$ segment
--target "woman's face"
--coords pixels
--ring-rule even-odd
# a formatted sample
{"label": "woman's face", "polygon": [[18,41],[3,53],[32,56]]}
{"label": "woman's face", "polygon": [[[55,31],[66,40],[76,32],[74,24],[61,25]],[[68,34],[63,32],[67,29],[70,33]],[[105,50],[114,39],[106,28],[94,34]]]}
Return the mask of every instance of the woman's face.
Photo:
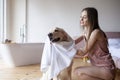
{"label": "woman's face", "polygon": [[81,14],[80,21],[80,25],[84,27],[90,26],[89,25],[87,13],[87,11],[83,11]]}

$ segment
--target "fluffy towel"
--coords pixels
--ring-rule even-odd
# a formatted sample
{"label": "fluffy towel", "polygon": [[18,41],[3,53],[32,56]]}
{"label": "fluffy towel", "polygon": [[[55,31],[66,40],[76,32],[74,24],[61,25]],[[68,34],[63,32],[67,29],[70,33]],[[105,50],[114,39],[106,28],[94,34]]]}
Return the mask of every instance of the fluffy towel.
{"label": "fluffy towel", "polygon": [[59,72],[66,68],[70,65],[73,58],[76,52],[76,51],[75,47],[74,49],[75,43],[72,39],[68,42],[56,42],[54,43],[50,42],[49,38],[47,36],[47,39],[46,39],[44,48],[42,56],[41,65],[41,72],[43,72],[43,75],[41,80],[49,80],[53,78],[58,77],[56,76],[60,73]]}

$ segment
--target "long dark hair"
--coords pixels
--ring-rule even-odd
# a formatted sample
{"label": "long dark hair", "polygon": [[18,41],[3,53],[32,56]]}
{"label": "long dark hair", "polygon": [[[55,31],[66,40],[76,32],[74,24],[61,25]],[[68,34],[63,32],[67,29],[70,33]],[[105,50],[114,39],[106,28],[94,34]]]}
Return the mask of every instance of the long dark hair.
{"label": "long dark hair", "polygon": [[98,29],[99,29],[103,32],[105,37],[106,37],[105,33],[102,31],[99,25],[98,18],[98,12],[96,8],[92,7],[87,7],[83,9],[82,12],[85,11],[87,12],[88,21],[90,24],[90,28],[91,26],[90,31],[88,37],[89,40],[90,34],[91,34],[93,30]]}

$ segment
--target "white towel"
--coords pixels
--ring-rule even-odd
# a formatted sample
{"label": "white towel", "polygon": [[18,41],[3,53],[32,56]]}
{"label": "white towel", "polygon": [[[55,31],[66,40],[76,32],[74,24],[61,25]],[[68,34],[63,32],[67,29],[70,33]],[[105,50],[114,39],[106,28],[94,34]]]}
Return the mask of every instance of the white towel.
{"label": "white towel", "polygon": [[66,41],[62,42],[56,42],[54,43],[50,42],[49,38],[47,36],[47,39],[46,39],[44,48],[42,56],[41,65],[41,72],[43,72],[43,75],[41,80],[49,80],[55,77],[57,77],[57,76],[59,73],[61,71],[69,66],[70,66],[72,60],[76,52],[76,51],[75,47],[74,49],[75,43],[72,39],[71,37],[69,41],[70,42],[64,42]]}

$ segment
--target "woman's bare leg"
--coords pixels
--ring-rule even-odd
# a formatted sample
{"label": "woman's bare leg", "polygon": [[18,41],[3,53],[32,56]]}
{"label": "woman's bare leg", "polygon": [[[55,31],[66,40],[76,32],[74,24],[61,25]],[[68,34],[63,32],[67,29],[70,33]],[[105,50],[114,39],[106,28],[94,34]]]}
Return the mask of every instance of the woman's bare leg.
{"label": "woman's bare leg", "polygon": [[103,79],[98,78],[85,74],[83,74],[82,77],[80,75],[78,80],[89,80],[87,79],[92,80],[103,80]]}
{"label": "woman's bare leg", "polygon": [[[79,78],[82,78],[81,80],[111,80],[113,78],[113,75],[112,75],[109,70],[105,69],[104,67],[96,67],[96,66],[86,66],[86,67],[79,67],[75,69],[75,74],[77,74],[79,76]],[[84,79],[83,79],[84,78]]]}

